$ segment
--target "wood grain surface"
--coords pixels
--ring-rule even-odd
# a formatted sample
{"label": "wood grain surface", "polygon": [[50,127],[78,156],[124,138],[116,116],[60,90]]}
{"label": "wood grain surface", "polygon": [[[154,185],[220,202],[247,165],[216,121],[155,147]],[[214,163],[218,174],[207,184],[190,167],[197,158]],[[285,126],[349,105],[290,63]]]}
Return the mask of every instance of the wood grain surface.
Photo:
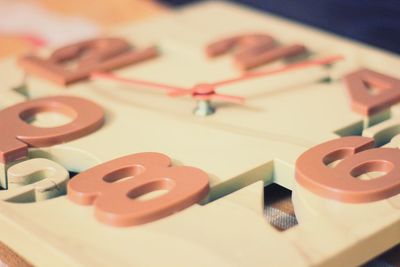
{"label": "wood grain surface", "polygon": [[19,267],[31,267],[32,265],[19,255],[17,254],[9,248],[4,243],[0,242],[0,262],[1,260],[0,266]]}

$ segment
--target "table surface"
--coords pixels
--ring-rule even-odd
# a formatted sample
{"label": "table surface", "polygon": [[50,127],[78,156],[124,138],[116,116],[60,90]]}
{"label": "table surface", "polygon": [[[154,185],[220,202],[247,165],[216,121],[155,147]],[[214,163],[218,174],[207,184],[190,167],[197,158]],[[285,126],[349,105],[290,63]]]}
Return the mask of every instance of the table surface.
{"label": "table surface", "polygon": [[[92,1],[72,0],[67,1],[51,0],[27,0],[22,2],[38,3],[48,10],[56,14],[60,14],[66,16],[80,16],[88,19],[96,24],[103,29],[117,25],[121,23],[136,21],[161,14],[168,11],[168,7],[151,0],[97,0],[95,10]],[[8,56],[21,54],[31,49],[31,44],[16,37],[4,36],[0,35],[0,58]],[[365,266],[400,266],[400,244],[398,246],[370,262]],[[0,241],[0,256],[1,262],[7,266],[18,266],[23,267],[31,265]],[[291,206],[290,196],[277,196],[277,201],[268,204],[288,214],[294,213]],[[0,0],[0,8],[4,1]]]}

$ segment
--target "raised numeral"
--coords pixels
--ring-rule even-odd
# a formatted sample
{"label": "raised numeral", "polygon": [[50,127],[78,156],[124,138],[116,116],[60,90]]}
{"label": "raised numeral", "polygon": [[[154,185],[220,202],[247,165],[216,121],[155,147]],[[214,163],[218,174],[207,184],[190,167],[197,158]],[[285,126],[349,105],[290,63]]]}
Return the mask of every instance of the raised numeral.
{"label": "raised numeral", "polygon": [[64,85],[84,79],[88,78],[91,73],[95,71],[107,71],[153,58],[158,55],[157,49],[154,47],[147,48],[143,50],[134,50],[127,41],[117,38],[101,38],[77,43],[59,49],[53,52],[48,59],[43,59],[36,56],[26,56],[22,58],[19,63],[26,71],[60,84]]}
{"label": "raised numeral", "polygon": [[[346,202],[358,203],[359,202],[370,202],[389,198],[400,193],[400,150],[393,148],[373,148],[374,144],[373,139],[365,137],[353,136],[355,137],[345,137],[327,142],[316,146],[303,153],[298,159],[296,163],[296,179],[298,183],[313,192],[324,197]],[[356,177],[370,172],[384,172],[384,175],[378,178],[367,180],[356,179]],[[336,166],[332,167],[326,166],[338,160],[342,160]]]}
{"label": "raised numeral", "polygon": [[[170,167],[171,163],[170,158],[162,154],[156,153],[140,153],[123,157],[104,163],[77,175],[68,183],[68,198],[79,205],[95,205],[95,217],[104,223],[116,226],[128,226],[150,222],[159,219],[183,209],[202,200],[207,194],[209,189],[208,175],[199,169],[184,166]],[[165,194],[149,200],[143,200],[139,197],[156,190],[167,190]]]}
{"label": "raised numeral", "polygon": [[29,159],[20,163],[18,163],[12,166],[7,170],[8,175],[8,190],[0,190],[0,198],[10,202],[23,203],[27,203],[47,200],[62,195],[66,194],[66,185],[69,179],[69,174],[67,170],[57,163],[47,159],[39,158]]}
{"label": "raised numeral", "polygon": [[[26,156],[28,152],[28,146],[35,147],[43,147],[63,143],[86,135],[100,128],[103,123],[104,115],[102,108],[90,101],[82,98],[69,96],[57,96],[32,100],[20,103],[0,111],[0,162],[6,164]],[[34,127],[25,121],[39,112],[53,112],[62,114],[72,119],[71,122],[61,126],[48,128]]]}
{"label": "raised numeral", "polygon": [[352,109],[360,114],[368,116],[388,108],[392,105],[400,101],[400,80],[394,78],[368,69],[361,69],[345,76],[344,78],[351,101]]}
{"label": "raised numeral", "polygon": [[297,44],[286,46],[278,46],[274,39],[270,36],[265,34],[246,34],[248,35],[243,35],[231,37],[214,42],[210,44],[206,47],[206,52],[209,57],[216,57],[234,50],[234,60],[238,67],[244,70],[246,70],[261,66],[279,59],[291,57],[306,52],[306,48],[302,45]]}

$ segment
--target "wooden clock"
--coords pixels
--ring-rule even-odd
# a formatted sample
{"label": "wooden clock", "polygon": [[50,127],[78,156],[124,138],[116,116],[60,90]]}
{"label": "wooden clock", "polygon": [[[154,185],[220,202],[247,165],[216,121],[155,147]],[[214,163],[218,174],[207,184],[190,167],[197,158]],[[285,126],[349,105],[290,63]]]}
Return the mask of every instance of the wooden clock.
{"label": "wooden clock", "polygon": [[[0,239],[34,265],[45,266],[352,266],[364,263],[400,242],[400,155],[399,148],[400,119],[398,103],[400,99],[399,58],[395,55],[269,15],[224,2],[204,2],[138,24],[119,27],[100,38],[1,62],[0,131],[0,226],[3,230]],[[264,200],[270,197],[264,187],[277,184],[292,191],[292,201],[298,224],[285,231],[277,231],[263,216]]]}

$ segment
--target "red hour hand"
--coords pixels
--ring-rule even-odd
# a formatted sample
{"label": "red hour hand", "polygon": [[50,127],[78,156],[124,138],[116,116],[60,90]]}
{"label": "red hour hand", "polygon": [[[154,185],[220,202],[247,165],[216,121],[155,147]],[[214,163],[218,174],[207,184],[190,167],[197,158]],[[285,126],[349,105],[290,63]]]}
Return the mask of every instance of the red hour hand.
{"label": "red hour hand", "polygon": [[250,72],[236,78],[220,81],[213,83],[214,86],[217,87],[223,86],[234,83],[239,82],[250,79],[267,76],[280,73],[301,69],[314,66],[319,66],[328,65],[344,59],[344,57],[339,55],[335,55],[337,56],[332,56],[322,59],[305,61],[303,62],[289,65],[275,69],[263,71],[255,72]]}
{"label": "red hour hand", "polygon": [[192,95],[193,98],[197,100],[220,100],[224,101],[238,104],[242,104],[246,100],[242,97],[216,93],[214,86],[206,84],[202,84],[196,85],[193,89],[189,89],[181,87],[168,85],[166,84],[147,81],[143,80],[123,78],[113,74],[101,72],[96,72],[91,74],[91,79],[103,79],[115,81],[133,85],[142,86],[149,89],[161,90],[167,92],[168,96],[187,95]]}
{"label": "red hour hand", "polygon": [[[254,78],[267,76],[280,73],[309,67],[314,66],[327,65],[343,59],[343,56],[333,56],[318,60],[307,61],[300,63],[288,65],[283,67],[271,70],[256,72],[250,72],[238,77],[226,80],[219,81],[214,83],[207,84],[208,90],[213,90],[214,92],[216,88],[242,81],[252,79]],[[167,95],[174,96],[181,96],[191,94],[201,94],[204,89],[205,89],[205,85],[199,85],[189,90],[178,90],[170,91]]]}
{"label": "red hour hand", "polygon": [[187,91],[187,89],[185,88],[159,83],[142,80],[136,79],[130,79],[118,76],[114,74],[105,72],[95,72],[91,74],[91,79],[95,80],[99,79],[108,80],[119,82],[126,84],[132,85],[143,86],[149,89],[162,90],[168,92]]}

